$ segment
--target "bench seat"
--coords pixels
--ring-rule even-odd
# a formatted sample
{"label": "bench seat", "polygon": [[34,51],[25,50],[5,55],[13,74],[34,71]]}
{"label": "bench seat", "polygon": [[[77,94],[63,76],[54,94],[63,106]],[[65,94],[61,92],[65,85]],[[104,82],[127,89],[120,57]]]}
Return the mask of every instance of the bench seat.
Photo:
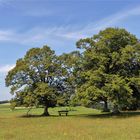
{"label": "bench seat", "polygon": [[58,111],[60,117],[63,113],[64,114],[67,116],[69,111],[67,110],[60,110],[62,111]]}

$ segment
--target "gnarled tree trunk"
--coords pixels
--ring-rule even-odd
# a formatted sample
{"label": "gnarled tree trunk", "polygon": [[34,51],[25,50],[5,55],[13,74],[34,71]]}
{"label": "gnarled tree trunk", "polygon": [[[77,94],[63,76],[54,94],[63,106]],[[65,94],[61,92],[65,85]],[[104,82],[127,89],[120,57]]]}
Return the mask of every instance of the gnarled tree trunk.
{"label": "gnarled tree trunk", "polygon": [[108,102],[106,101],[104,101],[104,105],[103,112],[110,112],[109,108],[108,107]]}
{"label": "gnarled tree trunk", "polygon": [[49,116],[50,115],[48,111],[48,107],[47,104],[44,108],[44,113],[41,115],[45,116]]}
{"label": "gnarled tree trunk", "polygon": [[112,113],[115,114],[120,114],[120,113],[118,105],[114,105],[114,107]]}

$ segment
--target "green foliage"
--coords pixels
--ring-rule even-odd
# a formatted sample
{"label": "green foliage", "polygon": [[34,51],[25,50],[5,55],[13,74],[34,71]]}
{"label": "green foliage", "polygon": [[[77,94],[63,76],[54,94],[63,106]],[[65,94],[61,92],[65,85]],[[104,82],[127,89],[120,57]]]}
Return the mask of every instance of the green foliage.
{"label": "green foliage", "polygon": [[57,57],[54,52],[47,46],[42,47],[44,48],[33,48],[28,51],[24,57],[24,58],[18,60],[15,67],[10,71],[9,72],[6,78],[6,85],[10,87],[11,88],[11,92],[16,97],[11,101],[13,101],[15,106],[18,105],[23,105],[27,107],[42,105],[45,106],[46,110],[45,110],[46,112],[48,107],[51,107],[56,105],[56,97],[63,93],[62,89],[63,85],[61,84],[62,78],[63,77],[61,65],[58,60]]}
{"label": "green foliage", "polygon": [[79,74],[81,65],[81,55],[79,51],[75,51],[67,54],[65,53],[59,56],[59,58],[58,58],[60,62],[63,69],[63,75],[64,79],[63,77],[64,82],[63,80],[64,89],[64,93],[61,98],[59,98],[58,104],[61,105],[68,105],[72,103],[71,101],[71,97],[76,94],[75,93],[76,88],[78,85]]}
{"label": "green foliage", "polygon": [[77,92],[80,101],[87,103],[97,101],[101,101],[110,102],[116,107],[128,106],[133,100],[134,90],[131,85],[132,85],[132,78],[137,78],[137,82],[133,82],[135,86],[140,98],[140,92],[138,89],[138,84],[140,81],[140,70],[139,72],[140,66],[140,45],[137,38],[133,35],[128,32],[124,29],[114,28],[108,28],[99,32],[99,34],[93,36],[92,38],[82,39],[77,42],[77,47],[84,49],[83,54],[82,52],[83,58],[82,69],[84,70],[80,72],[81,78],[81,84],[78,89]]}
{"label": "green foliage", "polygon": [[58,105],[77,105],[81,104],[86,106],[90,106],[97,103],[104,102],[104,110],[108,110],[108,103],[112,105],[116,111],[120,108],[138,108],[140,101],[140,44],[137,38],[133,35],[128,32],[124,29],[114,28],[107,28],[90,38],[80,39],[77,43],[77,47],[82,49],[82,52],[76,51],[67,54],[63,54],[59,56],[56,56],[54,51],[49,48],[47,45],[42,48],[33,48],[28,51],[25,56],[17,61],[16,65],[8,74],[6,78],[6,85],[11,88],[11,94],[13,94],[15,98],[11,100],[13,108],[21,105],[27,107],[38,106],[40,105],[45,107],[45,112],[47,112],[48,107],[53,107],[57,104]]}

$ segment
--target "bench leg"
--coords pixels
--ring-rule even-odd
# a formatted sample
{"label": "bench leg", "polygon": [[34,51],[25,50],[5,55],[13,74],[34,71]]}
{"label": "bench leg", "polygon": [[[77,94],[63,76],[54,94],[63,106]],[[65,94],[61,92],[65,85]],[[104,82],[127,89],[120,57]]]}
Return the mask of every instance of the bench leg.
{"label": "bench leg", "polygon": [[67,112],[66,115],[67,117]]}

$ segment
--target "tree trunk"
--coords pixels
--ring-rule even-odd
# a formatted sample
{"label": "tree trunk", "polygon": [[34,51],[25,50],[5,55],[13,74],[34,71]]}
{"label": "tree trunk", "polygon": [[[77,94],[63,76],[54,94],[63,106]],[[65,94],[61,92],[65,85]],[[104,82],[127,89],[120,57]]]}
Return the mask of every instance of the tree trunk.
{"label": "tree trunk", "polygon": [[44,109],[44,113],[41,115],[45,116],[49,116],[48,107],[49,106],[45,106]]}
{"label": "tree trunk", "polygon": [[110,110],[109,110],[107,101],[104,101],[104,107],[103,112],[110,112]]}
{"label": "tree trunk", "polygon": [[28,111],[27,112],[27,116],[29,116],[29,112],[31,111],[32,107],[29,107]]}
{"label": "tree trunk", "polygon": [[119,105],[114,105],[113,112],[111,113],[116,114],[120,114],[120,112],[118,106]]}

